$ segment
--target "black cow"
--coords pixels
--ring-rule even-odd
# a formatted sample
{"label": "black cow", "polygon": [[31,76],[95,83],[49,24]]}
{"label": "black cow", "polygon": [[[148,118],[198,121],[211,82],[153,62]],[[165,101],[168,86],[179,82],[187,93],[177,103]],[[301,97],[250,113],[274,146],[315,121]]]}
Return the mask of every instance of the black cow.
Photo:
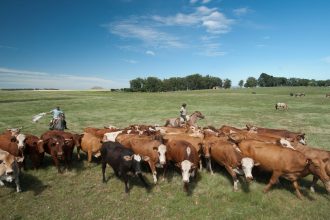
{"label": "black cow", "polygon": [[[126,148],[118,142],[114,142],[108,141],[110,142],[104,142],[100,150],[102,159],[102,166],[103,182],[106,182],[105,178],[105,174],[106,164],[109,164],[113,169],[116,176],[118,177],[122,176],[124,180],[125,184],[125,192],[128,193],[129,191],[128,175],[127,175],[130,171],[138,175],[141,180],[146,188],[150,187],[149,186],[144,179],[142,175],[141,168],[141,160],[142,160],[141,156],[136,154],[131,150]],[[146,160],[149,158],[143,158]]]}

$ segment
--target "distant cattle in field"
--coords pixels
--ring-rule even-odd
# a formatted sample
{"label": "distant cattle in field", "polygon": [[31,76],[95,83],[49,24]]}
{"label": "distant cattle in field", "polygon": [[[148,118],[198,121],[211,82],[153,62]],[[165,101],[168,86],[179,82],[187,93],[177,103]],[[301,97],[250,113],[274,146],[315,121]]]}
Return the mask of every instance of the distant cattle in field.
{"label": "distant cattle in field", "polygon": [[329,97],[330,97],[330,93],[327,93],[325,96],[326,98]]}
{"label": "distant cattle in field", "polygon": [[295,93],[295,97],[300,97],[305,96],[305,93]]}
{"label": "distant cattle in field", "polygon": [[276,103],[275,105],[275,109],[278,110],[282,109],[283,110],[288,110],[288,105],[285,103]]}

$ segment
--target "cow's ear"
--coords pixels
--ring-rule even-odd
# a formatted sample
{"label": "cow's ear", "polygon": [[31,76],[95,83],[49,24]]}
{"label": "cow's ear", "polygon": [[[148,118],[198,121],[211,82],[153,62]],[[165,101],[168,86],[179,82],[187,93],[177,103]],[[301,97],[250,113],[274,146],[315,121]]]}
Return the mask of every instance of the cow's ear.
{"label": "cow's ear", "polygon": [[148,156],[143,156],[142,160],[143,159],[145,161],[149,161],[150,159],[150,157]]}
{"label": "cow's ear", "polygon": [[153,147],[154,152],[155,151],[158,151],[158,147],[154,146],[156,147]]}
{"label": "cow's ear", "polygon": [[132,156],[131,156],[125,155],[127,156],[123,156],[123,159],[127,161],[131,161],[132,160]]}
{"label": "cow's ear", "polygon": [[326,163],[329,161],[329,158],[326,158],[322,160],[325,164]]}
{"label": "cow's ear", "polygon": [[196,169],[198,167],[194,164],[192,164],[191,169]]}
{"label": "cow's ear", "polygon": [[16,161],[20,163],[23,162],[24,158],[25,157],[15,157]]}
{"label": "cow's ear", "polygon": [[255,165],[253,166],[259,166],[261,164],[257,162],[253,164]]}

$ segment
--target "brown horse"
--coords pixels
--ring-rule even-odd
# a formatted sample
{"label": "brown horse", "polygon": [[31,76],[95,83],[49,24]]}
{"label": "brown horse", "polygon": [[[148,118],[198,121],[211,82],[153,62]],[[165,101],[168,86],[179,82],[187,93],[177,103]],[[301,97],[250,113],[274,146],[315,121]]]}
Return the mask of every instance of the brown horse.
{"label": "brown horse", "polygon": [[187,123],[185,123],[181,117],[179,118],[171,118],[166,120],[165,127],[184,127],[185,125],[189,126],[193,126],[196,127],[197,125],[196,123],[198,119],[202,119],[206,117],[199,111],[196,111],[189,116],[187,116]]}

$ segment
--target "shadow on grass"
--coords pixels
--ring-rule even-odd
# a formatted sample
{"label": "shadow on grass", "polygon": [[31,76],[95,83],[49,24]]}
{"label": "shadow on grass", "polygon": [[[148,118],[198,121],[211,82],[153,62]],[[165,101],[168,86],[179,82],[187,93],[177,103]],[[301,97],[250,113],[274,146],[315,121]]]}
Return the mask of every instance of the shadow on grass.
{"label": "shadow on grass", "polygon": [[22,189],[23,193],[25,191],[32,191],[34,192],[34,196],[38,196],[39,195],[45,190],[50,187],[51,187],[50,185],[46,185],[36,177],[30,174],[31,173],[22,172],[20,176],[20,182]]}

